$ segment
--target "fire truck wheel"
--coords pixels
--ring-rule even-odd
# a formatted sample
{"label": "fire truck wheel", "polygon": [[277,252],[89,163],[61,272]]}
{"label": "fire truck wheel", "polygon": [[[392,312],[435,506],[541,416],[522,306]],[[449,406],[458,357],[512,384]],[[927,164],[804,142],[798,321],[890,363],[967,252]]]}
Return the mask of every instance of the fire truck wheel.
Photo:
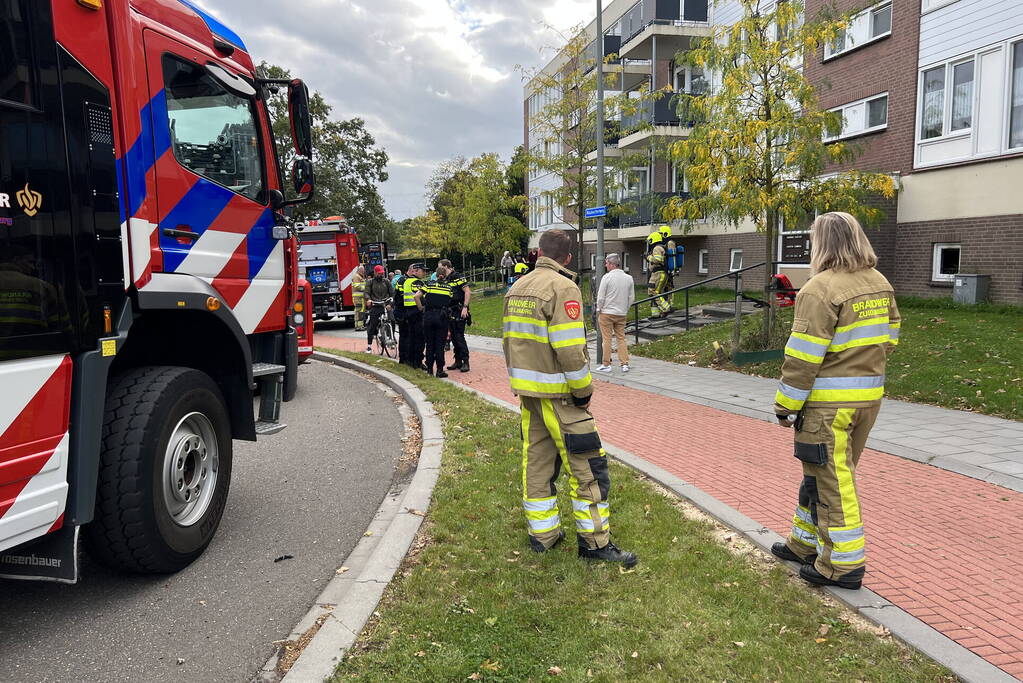
{"label": "fire truck wheel", "polygon": [[139,573],[172,573],[187,566],[206,550],[219,524],[227,500],[232,464],[232,442],[227,410],[220,389],[207,374],[189,368],[152,366],[133,369],[113,380],[107,397],[95,516],[86,529],[89,552],[99,562],[114,569]]}

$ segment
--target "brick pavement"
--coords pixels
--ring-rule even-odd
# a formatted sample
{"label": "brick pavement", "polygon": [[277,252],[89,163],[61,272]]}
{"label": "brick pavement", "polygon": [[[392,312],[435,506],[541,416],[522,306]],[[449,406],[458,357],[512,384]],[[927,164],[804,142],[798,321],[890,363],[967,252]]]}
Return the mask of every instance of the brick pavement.
{"label": "brick pavement", "polygon": [[[1018,529],[1023,528],[1023,495],[970,477],[870,449],[862,457],[857,480],[867,533],[868,571],[864,585],[1015,677],[1023,677],[1023,573],[1016,558]],[[763,421],[634,388],[608,383],[599,386],[591,406],[603,439],[669,471],[780,534],[787,535],[802,470],[791,455],[791,432]],[[451,379],[503,400],[516,402],[508,386],[502,358],[495,354],[476,352],[471,373],[453,373]],[[361,341],[318,335],[317,345],[362,351]],[[676,416],[672,421],[648,420],[651,414]]]}

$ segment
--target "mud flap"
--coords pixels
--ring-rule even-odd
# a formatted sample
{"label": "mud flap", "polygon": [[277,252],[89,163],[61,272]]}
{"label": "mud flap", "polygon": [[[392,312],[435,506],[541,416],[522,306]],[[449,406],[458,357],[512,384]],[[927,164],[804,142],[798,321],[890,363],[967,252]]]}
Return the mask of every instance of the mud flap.
{"label": "mud flap", "polygon": [[23,545],[0,554],[0,578],[7,579],[45,581],[73,584],[78,580],[78,552],[79,526],[68,526],[30,543]]}

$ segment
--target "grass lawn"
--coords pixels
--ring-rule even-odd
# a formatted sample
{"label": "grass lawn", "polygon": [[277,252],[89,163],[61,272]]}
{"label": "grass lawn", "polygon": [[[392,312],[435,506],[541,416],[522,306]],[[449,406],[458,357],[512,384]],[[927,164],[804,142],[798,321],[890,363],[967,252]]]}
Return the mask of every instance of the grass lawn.
{"label": "grass lawn", "polygon": [[[502,333],[503,294],[484,297],[475,293],[472,305],[473,326],[467,332],[483,336],[500,337]],[[734,301],[734,291],[730,289],[708,288],[690,289],[690,307],[713,303]],[[679,309],[684,308],[685,302],[684,293],[675,293],[673,306]],[[636,300],[641,300],[648,297],[646,286],[636,286]],[[649,303],[640,305],[640,317],[644,318],[650,315]],[[590,298],[588,287],[583,291],[584,302],[589,303]]]}
{"label": "grass lawn", "polygon": [[[529,551],[521,508],[519,418],[449,384],[380,358],[344,353],[351,357],[381,366],[420,385],[442,416],[446,439],[442,470],[416,549],[389,586],[375,618],[337,670],[332,681],[540,681],[557,676],[567,681],[723,681],[854,681],[954,681],[945,669],[863,624],[849,612],[824,603],[819,592],[805,586],[790,573],[626,468],[612,463],[612,524],[617,542],[639,554],[640,564],[632,571],[585,563],[576,557],[573,534],[551,552],[539,556]],[[562,492],[562,520],[572,520],[571,507]]]}
{"label": "grass lawn", "polygon": [[[886,395],[895,398],[1023,420],[1023,308],[993,305],[963,306],[952,303],[950,299],[921,299],[901,296],[898,300],[903,320],[900,345],[889,361],[886,383]],[[712,343],[718,340],[726,349],[730,345],[733,323],[729,321],[629,349],[636,355],[737,371],[769,377],[780,376],[781,360],[736,367],[730,363],[716,364]],[[743,321],[743,339],[753,338],[762,326],[761,316],[753,315]],[[782,309],[781,322],[791,325],[792,308]]]}

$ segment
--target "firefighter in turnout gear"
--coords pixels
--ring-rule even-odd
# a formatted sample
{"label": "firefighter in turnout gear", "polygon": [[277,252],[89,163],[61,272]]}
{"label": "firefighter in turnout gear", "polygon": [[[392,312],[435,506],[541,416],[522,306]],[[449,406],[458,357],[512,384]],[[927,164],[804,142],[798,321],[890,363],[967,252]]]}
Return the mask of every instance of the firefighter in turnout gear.
{"label": "firefighter in turnout gear", "polygon": [[366,282],[364,266],[360,265],[353,276],[352,285],[352,295],[354,308],[355,324],[355,330],[360,331],[364,329],[365,303],[365,286]]}
{"label": "firefighter in turnout gear", "polygon": [[463,372],[470,372],[469,351],[465,335],[465,328],[471,324],[471,316],[469,306],[472,294],[467,278],[461,273],[456,272],[449,260],[443,259],[438,263],[445,268],[447,283],[452,287],[452,295],[449,313],[449,331],[454,357],[453,363],[447,366],[447,370],[459,370]]}
{"label": "firefighter in turnout gear", "polygon": [[445,347],[448,330],[448,318],[452,295],[452,288],[446,281],[446,268],[438,263],[436,271],[436,280],[427,281],[414,295],[415,302],[423,315],[423,331],[425,342],[425,363],[427,372],[434,373],[441,379],[448,376],[444,369]]}
{"label": "firefighter in turnout gear", "polygon": [[399,329],[399,362],[415,368],[422,368],[424,347],[422,315],[416,304],[415,295],[424,284],[425,265],[421,263],[412,263],[405,274],[398,280],[395,289],[397,299],[395,312],[400,311],[398,315]]}
{"label": "firefighter in turnout gear", "polygon": [[672,231],[670,225],[664,224],[659,228],[665,248],[665,270],[667,274],[667,279],[666,290],[674,289],[674,274],[678,272],[681,268],[681,252],[678,250],[676,242],[672,239]]}
{"label": "firefighter in turnout gear", "polygon": [[856,219],[847,213],[829,213],[818,217],[811,228],[811,278],[796,296],[793,327],[786,348],[781,381],[774,403],[780,425],[796,428],[794,454],[802,462],[803,476],[791,535],[786,543],[776,543],[772,550],[777,557],[804,563],[799,574],[810,583],[859,589],[865,570],[865,539],[855,479],[857,464],[881,406],[887,356],[899,342],[900,318],[892,287],[874,267],[878,259]]}
{"label": "firefighter in turnout gear", "polygon": [[550,230],[541,234],[536,269],[516,281],[505,296],[503,318],[503,345],[511,389],[520,398],[523,472],[523,502],[531,547],[537,552],[546,552],[563,538],[555,483],[563,466],[569,473],[569,492],[576,526],[579,556],[588,559],[618,562],[629,568],[637,563],[635,554],[620,550],[610,541],[608,496],[610,485],[607,458],[588,407],[593,390],[590,374],[580,290],[573,280],[574,274],[566,269],[571,260],[571,240],[563,230]]}
{"label": "firefighter in turnout gear", "polygon": [[[656,296],[666,291],[668,282],[668,274],[666,270],[666,251],[663,245],[663,235],[658,230],[648,235],[648,253],[646,257],[649,269],[648,296]],[[657,315],[652,315],[651,318],[666,318],[671,309],[670,304],[666,298],[660,296],[651,302],[652,310],[657,311]]]}

